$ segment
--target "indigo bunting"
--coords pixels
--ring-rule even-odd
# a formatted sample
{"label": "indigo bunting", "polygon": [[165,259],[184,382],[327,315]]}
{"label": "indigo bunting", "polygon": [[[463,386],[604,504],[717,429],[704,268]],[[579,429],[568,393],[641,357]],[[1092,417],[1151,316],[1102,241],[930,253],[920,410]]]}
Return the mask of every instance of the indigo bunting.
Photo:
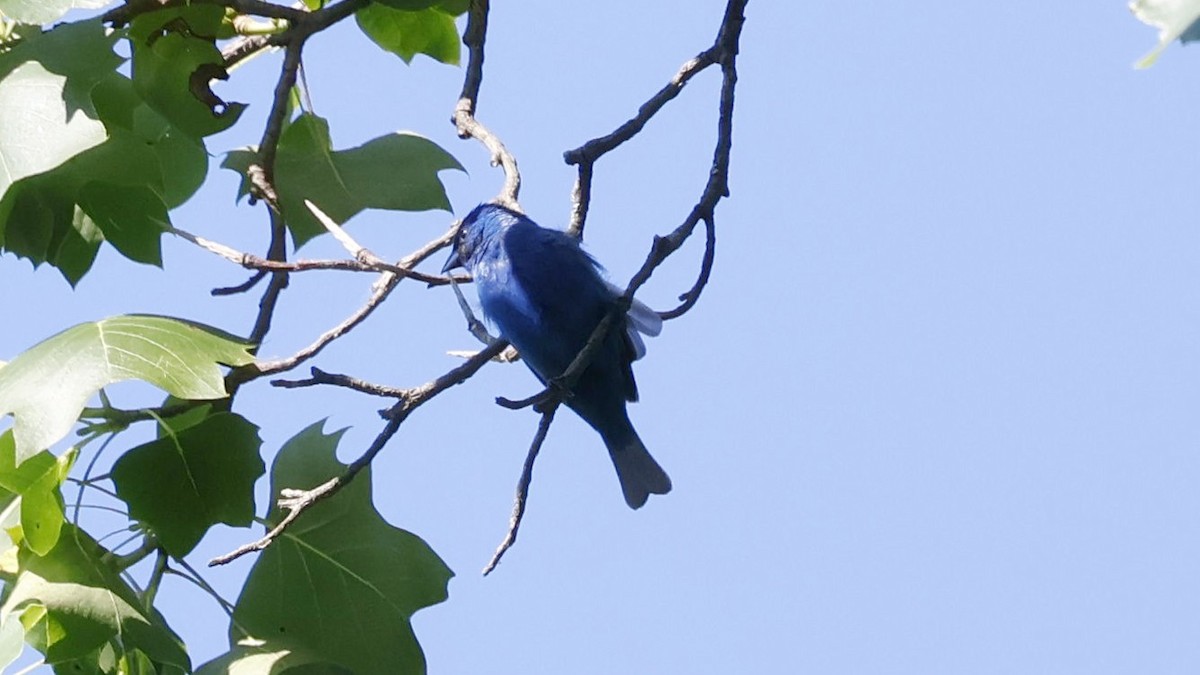
{"label": "indigo bunting", "polygon": [[[581,248],[577,240],[563,232],[540,227],[524,215],[502,206],[487,203],[477,206],[463,221],[443,273],[462,266],[472,274],[484,315],[515,348],[543,385],[563,374],[622,292],[602,278],[595,260]],[[661,329],[661,319],[653,310],[636,300],[623,318],[609,332],[564,403],[601,435],[617,472],[626,503],[633,509],[643,506],[650,494],[665,494],[671,490],[671,480],[646,449],[628,418],[625,402],[639,398],[631,364],[646,351],[639,333],[656,336]]]}

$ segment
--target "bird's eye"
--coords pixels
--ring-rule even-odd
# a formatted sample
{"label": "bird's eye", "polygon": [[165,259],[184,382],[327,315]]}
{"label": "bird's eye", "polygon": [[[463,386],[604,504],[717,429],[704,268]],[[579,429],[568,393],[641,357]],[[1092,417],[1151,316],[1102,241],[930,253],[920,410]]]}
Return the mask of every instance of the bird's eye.
{"label": "bird's eye", "polygon": [[469,238],[469,234],[465,227],[461,228],[456,238],[456,248],[461,256],[464,258],[469,257],[471,253],[471,244]]}

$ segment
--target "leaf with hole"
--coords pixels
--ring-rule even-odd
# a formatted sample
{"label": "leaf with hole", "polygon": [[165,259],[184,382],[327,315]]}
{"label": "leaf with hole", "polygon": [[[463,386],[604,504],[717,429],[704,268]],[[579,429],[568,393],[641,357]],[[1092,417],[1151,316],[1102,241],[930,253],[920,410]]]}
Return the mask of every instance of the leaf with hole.
{"label": "leaf with hole", "polygon": [[197,138],[214,134],[227,129],[237,121],[246,106],[240,103],[226,103],[211,90],[211,81],[228,79],[221,53],[215,43],[225,15],[224,8],[216,5],[192,5],[141,14],[132,21],[129,37],[133,47],[132,70],[135,88],[142,98],[156,111],[185,133]]}

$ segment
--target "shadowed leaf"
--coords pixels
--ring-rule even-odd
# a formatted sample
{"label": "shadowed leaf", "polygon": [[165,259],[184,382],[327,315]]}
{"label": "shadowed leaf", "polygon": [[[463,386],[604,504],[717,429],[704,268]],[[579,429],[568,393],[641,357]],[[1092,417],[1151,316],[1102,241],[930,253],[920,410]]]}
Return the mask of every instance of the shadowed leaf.
{"label": "shadowed leaf", "polygon": [[245,527],[251,524],[254,514],[254,483],[266,470],[258,452],[261,444],[256,426],[236,414],[218,413],[178,433],[168,433],[156,440],[127,451],[113,466],[112,477],[118,496],[128,504],[130,516],[148,525],[171,556],[180,558],[189,553],[212,525],[219,523]]}
{"label": "shadowed leaf", "polygon": [[211,80],[228,78],[221,54],[215,43],[225,14],[223,7],[212,5],[194,5],[141,14],[135,18],[130,27],[130,40],[133,45],[132,73],[136,90],[149,105],[185,133],[197,138],[214,134],[227,129],[235,123],[245,108],[245,104],[227,104],[210,89]]}
{"label": "shadowed leaf", "polygon": [[[362,210],[369,208],[414,211],[433,209],[449,210],[450,204],[438,175],[438,171],[463,168],[456,160],[433,142],[414,134],[399,132],[374,139],[361,146],[343,151],[333,151],[327,121],[315,115],[303,114],[282,132],[276,163],[276,185],[287,224],[297,246],[326,231],[303,204],[305,199],[310,200],[337,222],[343,223]],[[251,149],[230,152],[222,166],[238,171],[244,176],[256,154]]]}
{"label": "shadowed leaf", "polygon": [[[372,506],[370,469],[365,469],[349,485],[298,518],[283,535],[260,555],[237,602],[233,621],[258,641],[255,649],[239,646],[201,672],[249,672],[238,667],[250,659],[270,665],[288,656],[306,663],[329,663],[359,675],[393,675],[425,672],[424,658],[409,621],[416,610],[443,601],[447,596],[446,585],[452,573],[422,539],[387,523]],[[312,488],[343,472],[346,467],[336,460],[336,446],[342,432],[324,435],[319,423],[304,430],[282,447],[272,469],[272,495],[282,488]],[[267,518],[275,524],[284,516],[276,505]],[[244,637],[232,629],[231,644]],[[311,672],[334,672],[325,667]],[[280,672],[272,668],[253,672]]]}
{"label": "shadowed leaf", "polygon": [[10,586],[8,596],[0,610],[0,625],[14,615],[20,617],[27,633],[27,640],[44,654],[49,664],[84,657],[118,634],[125,649],[140,649],[156,661],[187,668],[190,664],[181,642],[159,618],[145,612],[136,594],[103,558],[106,551],[87,534],[68,524],[64,528],[58,544],[43,557],[23,549],[20,555],[20,572]]}

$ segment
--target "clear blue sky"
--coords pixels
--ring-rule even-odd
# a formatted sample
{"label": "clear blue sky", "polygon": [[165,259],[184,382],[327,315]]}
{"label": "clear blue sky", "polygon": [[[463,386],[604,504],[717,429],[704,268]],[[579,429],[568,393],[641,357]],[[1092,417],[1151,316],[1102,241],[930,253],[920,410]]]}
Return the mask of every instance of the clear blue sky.
{"label": "clear blue sky", "polygon": [[[523,366],[495,366],[419,411],[375,464],[376,502],[386,518],[423,536],[456,572],[447,603],[420,612],[413,621],[433,673],[1200,673],[1200,225],[1196,217],[1200,48],[1173,47],[1147,72],[1131,66],[1156,40],[1120,3],[798,3],[752,0],[743,37],[730,200],[720,206],[718,259],[711,284],[694,312],[668,324],[637,369],[643,401],[630,410],[643,439],[674,479],[675,491],[634,513],[626,507],[600,440],[575,417],[560,414],[538,466],[522,536],[496,574],[478,575],[501,536],[536,415],[499,409],[491,399],[533,394],[537,384]],[[688,58],[711,42],[722,2],[542,2],[495,3],[479,115],[516,153],[524,173],[523,206],[542,225],[564,225],[572,176],[560,152],[623,121]],[[306,70],[317,112],[331,119],[335,143],[344,148],[399,128],[421,131],[454,153],[471,173],[445,174],[457,214],[496,193],[500,178],[476,143],[458,141],[448,123],[461,72],[421,58],[409,69],[342,27],[312,44]],[[75,293],[52,271],[0,258],[0,285],[11,286],[1,359],[67,326],[118,312],[177,312],[239,332],[250,326],[253,300],[208,298],[209,287],[240,282],[244,274],[215,257],[174,239],[165,243],[166,272],[118,261],[110,251]],[[678,225],[704,184],[715,126],[716,73],[699,77],[637,141],[599,164],[587,244],[622,285],[644,257],[651,236]],[[454,364],[444,351],[473,347],[449,291],[412,287],[399,291],[366,327],[324,353],[317,366],[398,385],[419,384]],[[273,391],[262,382],[245,391],[240,410],[262,426],[268,451],[316,419],[350,427],[342,457],[355,457],[379,428],[373,399],[334,390]],[[297,275],[263,354],[287,355],[354,309],[368,294],[366,276]],[[261,212],[232,202],[236,178],[214,169],[216,182],[177,213],[176,225],[235,246],[263,247]],[[177,582],[164,588],[167,615],[201,663],[225,649],[223,614],[200,594]],[[370,213],[352,220],[349,229],[378,254],[397,258],[447,226],[449,215]],[[242,127],[209,143],[215,153],[253,142],[279,61],[277,55],[250,63],[220,92],[253,104]],[[695,245],[654,276],[642,299],[662,308],[691,283],[700,251]],[[227,528],[203,542],[197,562],[257,535]],[[244,560],[209,577],[231,598],[250,565]],[[304,248],[304,256],[340,255],[329,241]]]}

